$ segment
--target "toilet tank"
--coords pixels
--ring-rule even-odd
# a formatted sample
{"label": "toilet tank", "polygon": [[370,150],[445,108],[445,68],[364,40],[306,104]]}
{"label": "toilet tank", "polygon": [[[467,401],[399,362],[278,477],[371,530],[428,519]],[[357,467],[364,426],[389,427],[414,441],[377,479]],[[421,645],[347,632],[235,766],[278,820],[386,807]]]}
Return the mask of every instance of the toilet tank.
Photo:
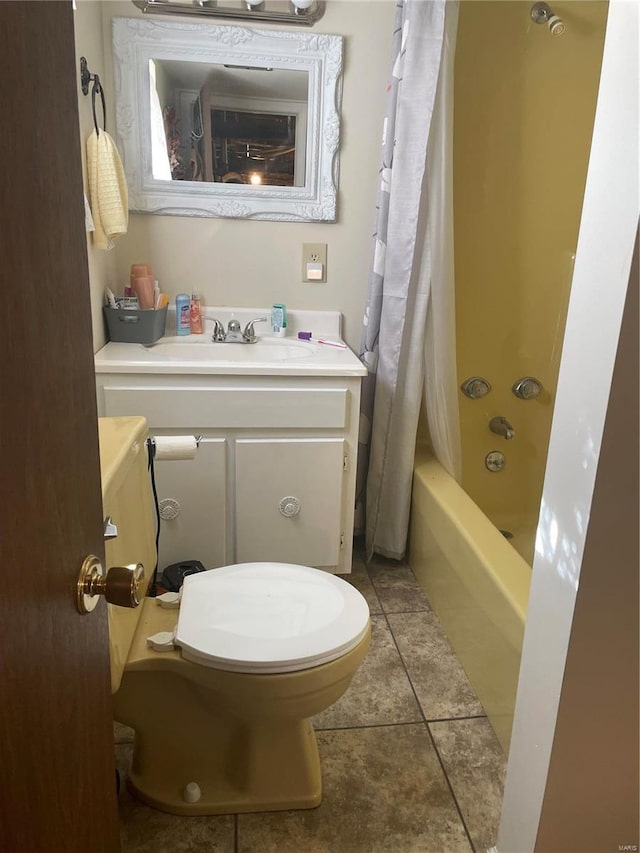
{"label": "toilet tank", "polygon": [[[141,592],[146,594],[156,564],[155,521],[146,445],[148,430],[146,419],[141,417],[111,417],[98,419],[103,509],[104,517],[110,516],[118,531],[117,537],[105,543],[106,567],[142,563],[145,570]],[[112,693],[118,689],[142,607],[130,609],[107,604],[110,642],[111,681]]]}

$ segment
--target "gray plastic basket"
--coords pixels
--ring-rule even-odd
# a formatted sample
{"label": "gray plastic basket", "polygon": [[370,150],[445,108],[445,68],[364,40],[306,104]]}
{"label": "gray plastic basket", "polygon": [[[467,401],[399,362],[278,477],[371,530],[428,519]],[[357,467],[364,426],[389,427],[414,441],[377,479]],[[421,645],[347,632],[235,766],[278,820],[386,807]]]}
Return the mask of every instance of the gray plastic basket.
{"label": "gray plastic basket", "polygon": [[103,310],[107,325],[110,340],[116,342],[147,344],[152,344],[164,335],[166,323],[167,307],[155,310],[151,309],[139,310],[114,308],[103,306]]}

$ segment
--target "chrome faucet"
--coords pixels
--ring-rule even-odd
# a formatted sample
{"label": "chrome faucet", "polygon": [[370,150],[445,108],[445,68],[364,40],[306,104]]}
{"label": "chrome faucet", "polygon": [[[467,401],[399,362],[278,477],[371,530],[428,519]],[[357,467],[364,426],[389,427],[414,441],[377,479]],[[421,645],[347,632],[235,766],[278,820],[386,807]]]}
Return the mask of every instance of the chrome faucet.
{"label": "chrome faucet", "polygon": [[240,343],[243,342],[243,338],[239,321],[232,318],[228,323],[227,331],[225,337],[225,342],[236,342]]}
{"label": "chrome faucet", "polygon": [[268,322],[267,316],[256,318],[248,322],[242,332],[239,320],[233,318],[228,322],[227,331],[225,332],[223,324],[217,319],[213,318],[214,328],[213,333],[211,338],[212,342],[245,343],[255,343],[258,339],[254,328],[254,324],[260,322]]}
{"label": "chrome faucet", "polygon": [[507,440],[512,440],[515,436],[515,430],[504,417],[499,416],[491,419],[489,425],[490,430],[494,433],[503,437]]}
{"label": "chrome faucet", "polygon": [[214,328],[212,336],[212,342],[225,342],[225,334],[223,324],[218,320],[213,318]]}
{"label": "chrome faucet", "polygon": [[243,332],[243,337],[245,342],[250,343],[256,343],[257,338],[254,327],[254,323],[263,322],[268,322],[268,317],[264,316],[263,317],[259,317],[252,320],[247,323]]}

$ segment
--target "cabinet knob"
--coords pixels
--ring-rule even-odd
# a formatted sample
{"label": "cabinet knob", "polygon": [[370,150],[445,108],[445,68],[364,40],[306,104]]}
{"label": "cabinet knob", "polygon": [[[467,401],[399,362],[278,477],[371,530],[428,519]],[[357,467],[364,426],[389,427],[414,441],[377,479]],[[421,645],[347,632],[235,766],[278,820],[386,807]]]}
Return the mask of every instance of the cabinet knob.
{"label": "cabinet knob", "polygon": [[279,510],[282,515],[288,518],[297,516],[301,510],[301,503],[295,496],[286,496],[281,499],[279,503]]}

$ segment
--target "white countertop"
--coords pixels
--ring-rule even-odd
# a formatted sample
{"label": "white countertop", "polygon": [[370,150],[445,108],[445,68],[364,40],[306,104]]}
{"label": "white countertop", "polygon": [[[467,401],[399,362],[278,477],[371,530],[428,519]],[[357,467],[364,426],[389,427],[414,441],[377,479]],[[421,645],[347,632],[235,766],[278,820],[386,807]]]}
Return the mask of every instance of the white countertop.
{"label": "white countertop", "polygon": [[[359,358],[347,347],[342,348],[316,342],[321,339],[340,342],[340,314],[336,312],[290,311],[286,338],[263,335],[255,344],[237,343],[212,343],[211,338],[214,316],[226,326],[232,315],[244,326],[250,319],[268,314],[264,309],[207,308],[205,315],[205,334],[183,336],[167,335],[151,346],[132,343],[109,342],[95,356],[95,373],[250,375],[309,376],[364,376],[367,372]],[[304,341],[297,338],[297,331],[312,331],[312,341]],[[176,325],[170,319],[168,325],[171,332]],[[256,325],[256,334],[260,333],[260,326]]]}

